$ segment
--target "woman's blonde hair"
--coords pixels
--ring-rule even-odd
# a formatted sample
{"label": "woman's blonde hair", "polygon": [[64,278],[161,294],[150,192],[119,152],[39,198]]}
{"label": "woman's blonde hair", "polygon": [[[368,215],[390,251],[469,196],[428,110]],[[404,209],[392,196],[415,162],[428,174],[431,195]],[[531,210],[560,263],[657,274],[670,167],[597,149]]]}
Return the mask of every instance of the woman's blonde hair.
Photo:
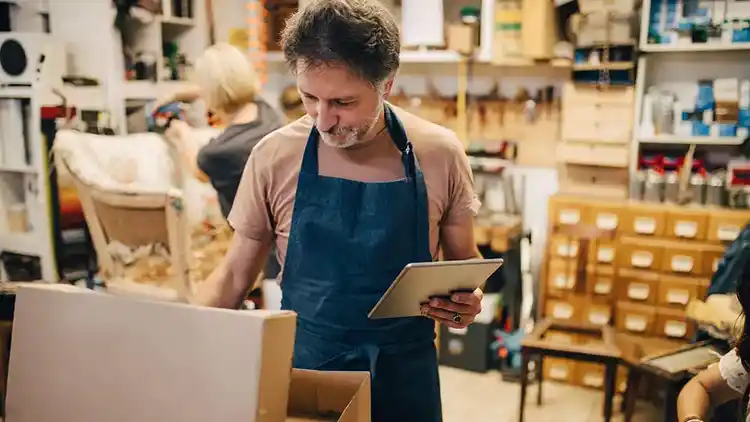
{"label": "woman's blonde hair", "polygon": [[218,43],[208,48],[196,62],[195,67],[195,78],[202,91],[203,96],[209,109],[216,112],[233,113],[243,106],[255,100],[255,96],[259,89],[255,70],[245,55],[238,48],[226,43]]}

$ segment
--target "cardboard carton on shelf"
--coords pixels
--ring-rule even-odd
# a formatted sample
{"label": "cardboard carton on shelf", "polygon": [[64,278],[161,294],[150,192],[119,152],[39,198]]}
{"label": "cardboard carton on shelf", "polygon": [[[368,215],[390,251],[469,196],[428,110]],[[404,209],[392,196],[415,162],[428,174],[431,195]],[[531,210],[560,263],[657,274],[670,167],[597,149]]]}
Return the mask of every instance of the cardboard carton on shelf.
{"label": "cardboard carton on shelf", "polygon": [[[203,422],[209,420],[259,422],[281,422],[286,419],[290,384],[299,383],[292,380],[291,364],[296,322],[296,314],[287,312],[225,310],[115,296],[66,285],[42,284],[21,287],[17,290],[9,368],[5,422],[47,422],[70,421],[84,422],[157,421]],[[332,393],[343,389],[328,386]]]}

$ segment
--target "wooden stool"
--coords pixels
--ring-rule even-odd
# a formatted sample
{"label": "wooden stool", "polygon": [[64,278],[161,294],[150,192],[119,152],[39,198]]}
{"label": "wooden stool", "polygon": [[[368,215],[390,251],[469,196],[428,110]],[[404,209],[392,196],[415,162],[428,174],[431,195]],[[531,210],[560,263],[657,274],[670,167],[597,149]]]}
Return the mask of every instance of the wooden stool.
{"label": "wooden stool", "polygon": [[[612,328],[608,326],[597,326],[582,324],[576,324],[548,319],[544,319],[538,324],[530,335],[522,341],[521,350],[522,355],[521,378],[521,400],[519,412],[519,422],[523,422],[527,387],[528,387],[528,366],[532,358],[539,357],[539,363],[537,367],[538,392],[537,405],[542,405],[542,385],[543,361],[545,357],[557,357],[586,362],[599,363],[605,365],[605,393],[603,414],[605,422],[610,422],[612,417],[616,375],[620,354],[615,344],[614,333]],[[552,342],[544,339],[546,333],[551,330],[564,331],[578,333],[592,334],[601,336],[602,345],[575,345]]]}

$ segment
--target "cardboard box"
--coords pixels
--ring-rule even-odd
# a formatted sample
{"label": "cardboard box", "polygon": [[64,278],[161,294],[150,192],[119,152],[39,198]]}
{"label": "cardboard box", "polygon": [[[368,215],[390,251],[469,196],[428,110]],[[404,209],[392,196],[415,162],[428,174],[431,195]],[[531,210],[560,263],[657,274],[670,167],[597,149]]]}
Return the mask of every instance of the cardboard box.
{"label": "cardboard box", "polygon": [[370,422],[370,377],[369,372],[357,372],[313,371],[293,369],[289,391],[288,414],[285,422]]}
{"label": "cardboard box", "polygon": [[65,285],[22,286],[17,292],[9,368],[6,422],[122,422],[209,421],[277,422],[286,419],[296,321],[296,314],[290,312],[240,311],[199,307],[176,303],[166,303],[114,296]]}

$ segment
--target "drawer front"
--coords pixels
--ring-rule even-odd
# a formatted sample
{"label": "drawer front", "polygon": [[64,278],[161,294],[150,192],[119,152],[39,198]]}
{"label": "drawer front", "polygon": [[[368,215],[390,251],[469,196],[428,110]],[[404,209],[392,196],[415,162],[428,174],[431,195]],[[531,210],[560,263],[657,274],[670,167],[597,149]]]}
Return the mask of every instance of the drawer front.
{"label": "drawer front", "polygon": [[666,307],[678,309],[684,309],[690,301],[703,298],[711,281],[707,279],[699,279],[684,277],[662,276],[658,286],[658,297],[657,304],[662,307]]}
{"label": "drawer front", "polygon": [[657,273],[642,271],[634,271],[622,270],[618,276],[617,283],[617,300],[635,302],[646,304],[656,304],[658,295],[659,277]]}
{"label": "drawer front", "polygon": [[571,322],[580,322],[580,317],[581,309],[577,306],[575,301],[567,301],[563,300],[549,299],[546,303],[545,316],[551,318]]}
{"label": "drawer front", "polygon": [[694,334],[694,324],[686,318],[684,312],[670,309],[661,309],[657,309],[656,328],[654,334],[660,337],[678,340],[690,339]]}
{"label": "drawer front", "polygon": [[595,142],[602,143],[615,143],[625,145],[631,141],[632,123],[628,116],[632,113],[632,108],[626,106],[605,104],[577,104],[571,106],[563,112],[562,135],[562,140]]}
{"label": "drawer front", "polygon": [[667,246],[664,250],[661,270],[666,273],[686,275],[701,275],[703,271],[703,266],[702,253],[698,248],[678,247]]}
{"label": "drawer front", "polygon": [[575,200],[567,197],[555,196],[549,200],[550,219],[554,225],[576,225],[584,222],[587,217],[587,213],[589,209],[586,204],[581,203],[580,199]]}
{"label": "drawer front", "polygon": [[644,205],[635,205],[630,207],[627,214],[626,223],[623,228],[625,234],[644,236],[653,236],[658,237],[664,234],[666,226],[666,211],[657,207],[652,207]]}
{"label": "drawer front", "polygon": [[548,295],[556,297],[565,297],[569,293],[574,291],[576,287],[576,261],[554,259],[549,263],[548,272]]}
{"label": "drawer front", "polygon": [[628,160],[629,150],[626,146],[597,144],[577,142],[561,142],[558,146],[558,160],[565,163],[596,166],[624,168],[628,166]]}
{"label": "drawer front", "polygon": [[550,255],[551,255],[557,258],[569,259],[576,258],[579,252],[579,243],[577,240],[564,236],[552,236]]}
{"label": "drawer front", "polygon": [[592,298],[605,299],[609,299],[615,296],[616,277],[613,267],[598,267],[593,273],[587,274],[587,292]]}
{"label": "drawer front", "polygon": [[646,336],[651,335],[654,331],[656,321],[655,308],[646,305],[636,306],[618,302],[617,306],[616,323],[616,328],[618,331],[631,333]]}
{"label": "drawer front", "polygon": [[568,82],[563,89],[563,107],[570,105],[575,106],[576,104],[591,105],[597,104],[618,105],[629,107],[633,105],[635,98],[635,92],[633,87],[613,87],[609,89],[600,90],[595,87],[583,86]]}
{"label": "drawer front", "polygon": [[602,389],[605,381],[605,367],[601,364],[585,362],[577,362],[576,369],[576,384],[582,387],[596,389]]}
{"label": "drawer front", "polygon": [[667,216],[666,232],[667,236],[675,238],[694,240],[703,240],[706,236],[708,225],[708,214],[701,212],[686,213],[676,212],[669,212]]}
{"label": "drawer front", "polygon": [[610,266],[615,265],[616,259],[616,253],[617,249],[614,243],[605,241],[595,241],[590,247],[590,262],[596,265],[603,265]]}
{"label": "drawer front", "polygon": [[548,380],[568,383],[572,383],[575,379],[575,369],[577,362],[571,360],[556,358],[545,358],[543,362],[543,367],[544,379]]}
{"label": "drawer front", "polygon": [[612,309],[609,304],[589,303],[585,308],[582,319],[583,323],[591,324],[597,326],[603,326],[608,325],[612,319]]}
{"label": "drawer front", "polygon": [[712,276],[717,270],[720,263],[723,258],[725,251],[722,246],[716,245],[715,247],[707,248],[702,252],[703,270],[703,276]]}
{"label": "drawer front", "polygon": [[711,241],[726,242],[731,242],[735,240],[741,231],[748,222],[748,213],[736,212],[713,213],[709,219],[707,239]]}
{"label": "drawer front", "polygon": [[661,269],[664,250],[662,246],[645,242],[636,243],[626,242],[624,238],[621,242],[621,247],[618,253],[618,259],[620,268],[629,268],[639,270],[657,270]]}

